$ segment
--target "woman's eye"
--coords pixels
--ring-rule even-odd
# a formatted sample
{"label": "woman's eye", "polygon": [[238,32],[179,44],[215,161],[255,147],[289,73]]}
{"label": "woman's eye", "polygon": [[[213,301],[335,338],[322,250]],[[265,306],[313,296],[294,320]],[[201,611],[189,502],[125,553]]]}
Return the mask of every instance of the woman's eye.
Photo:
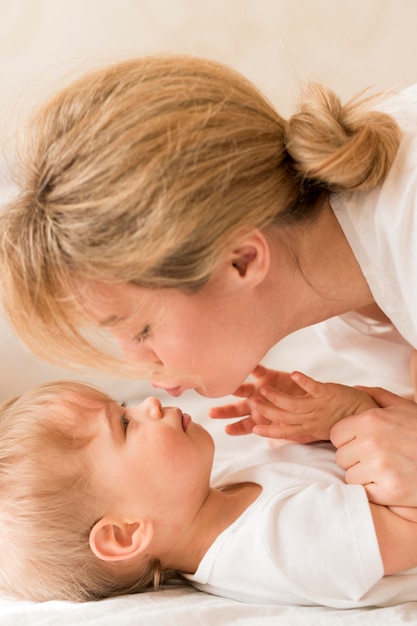
{"label": "woman's eye", "polygon": [[142,331],[137,334],[133,337],[133,341],[136,343],[141,343],[145,341],[149,338],[150,334],[150,326],[148,323],[142,330]]}

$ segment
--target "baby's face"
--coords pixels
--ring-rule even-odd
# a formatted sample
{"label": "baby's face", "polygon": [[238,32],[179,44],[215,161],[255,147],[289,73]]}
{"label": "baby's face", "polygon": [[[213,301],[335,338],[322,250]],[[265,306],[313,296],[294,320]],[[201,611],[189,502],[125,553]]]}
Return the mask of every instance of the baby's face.
{"label": "baby's face", "polygon": [[83,419],[91,420],[92,438],[83,451],[90,472],[93,488],[103,509],[102,514],[113,514],[159,520],[164,527],[168,519],[171,528],[184,526],[195,507],[200,506],[208,491],[214,451],[213,440],[207,431],[176,407],[163,407],[156,397],[149,397],[138,406],[127,408],[115,402],[91,412],[84,413]]}

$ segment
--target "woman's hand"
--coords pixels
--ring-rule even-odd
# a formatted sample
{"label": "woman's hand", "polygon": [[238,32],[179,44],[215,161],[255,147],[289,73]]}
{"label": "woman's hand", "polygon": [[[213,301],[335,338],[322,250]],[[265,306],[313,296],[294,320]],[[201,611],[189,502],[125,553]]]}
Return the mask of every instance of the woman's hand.
{"label": "woman's hand", "polygon": [[364,485],[370,501],[380,504],[395,506],[417,506],[417,404],[380,388],[366,388],[378,406],[355,416],[345,417],[332,428],[330,438],[337,449],[336,460],[339,466],[346,471],[346,482]]}

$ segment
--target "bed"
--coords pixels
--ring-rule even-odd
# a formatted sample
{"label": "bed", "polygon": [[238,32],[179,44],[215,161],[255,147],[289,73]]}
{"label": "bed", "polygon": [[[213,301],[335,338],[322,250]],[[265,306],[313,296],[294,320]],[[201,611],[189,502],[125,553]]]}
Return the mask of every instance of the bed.
{"label": "bed", "polygon": [[[246,604],[209,595],[180,583],[166,585],[162,590],[86,603],[57,602],[37,603],[0,599],[0,626],[44,626],[48,625],[107,626],[188,626],[221,625],[264,626],[274,625],[291,626],[384,626],[403,623],[417,624],[417,602],[382,608],[338,610],[321,607],[266,606]],[[287,338],[267,356],[264,363],[282,369],[300,369],[322,380],[336,380],[352,383],[374,384],[382,383],[333,355],[321,342],[312,329],[305,329]],[[8,395],[47,378],[62,378],[64,372],[38,361],[20,346],[11,331],[1,326],[4,322],[0,323],[2,354],[9,354],[11,359],[2,369],[1,394]],[[267,445],[265,440],[252,436],[237,439],[229,437],[223,431],[224,424],[207,418],[207,408],[216,403],[187,392],[178,403],[212,432],[216,442],[216,463],[220,463],[233,455],[244,454],[250,449]],[[146,382],[99,380],[93,382],[122,393],[129,402],[147,395],[151,391]]]}
{"label": "bed", "polygon": [[240,626],[329,626],[386,626],[406,623],[417,624],[417,603],[407,603],[393,607],[361,609],[338,610],[321,607],[293,607],[289,606],[277,607],[242,604],[196,591],[188,587],[178,587],[134,596],[103,600],[95,603],[78,604],[51,602],[36,605],[28,603],[3,603],[0,623],[4,626],[42,626],[46,625],[107,626],[211,626],[233,625]]}

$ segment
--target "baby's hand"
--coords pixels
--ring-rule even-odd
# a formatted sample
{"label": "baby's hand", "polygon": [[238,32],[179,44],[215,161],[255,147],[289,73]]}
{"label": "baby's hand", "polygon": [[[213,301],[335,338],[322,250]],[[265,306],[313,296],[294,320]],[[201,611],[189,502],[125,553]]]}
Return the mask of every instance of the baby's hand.
{"label": "baby's hand", "polygon": [[342,418],[365,410],[375,406],[374,401],[363,390],[334,383],[321,383],[300,372],[292,372],[291,379],[304,392],[300,395],[289,395],[270,386],[260,388],[260,395],[250,401],[252,419],[256,424],[251,431],[261,436],[292,440],[302,442],[329,439],[332,426]]}
{"label": "baby's hand", "polygon": [[279,389],[283,392],[290,395],[303,393],[303,391],[294,381],[289,373],[274,370],[258,365],[253,372],[254,382],[243,383],[236,391],[233,395],[245,399],[235,403],[211,408],[209,412],[210,417],[217,419],[226,419],[240,417],[245,417],[243,419],[231,424],[227,425],[226,432],[231,435],[239,435],[252,433],[255,425],[260,424],[268,425],[271,423],[269,419],[265,419],[258,413],[256,419],[252,412],[252,403],[255,398],[261,398],[259,389],[269,386],[275,389]]}

